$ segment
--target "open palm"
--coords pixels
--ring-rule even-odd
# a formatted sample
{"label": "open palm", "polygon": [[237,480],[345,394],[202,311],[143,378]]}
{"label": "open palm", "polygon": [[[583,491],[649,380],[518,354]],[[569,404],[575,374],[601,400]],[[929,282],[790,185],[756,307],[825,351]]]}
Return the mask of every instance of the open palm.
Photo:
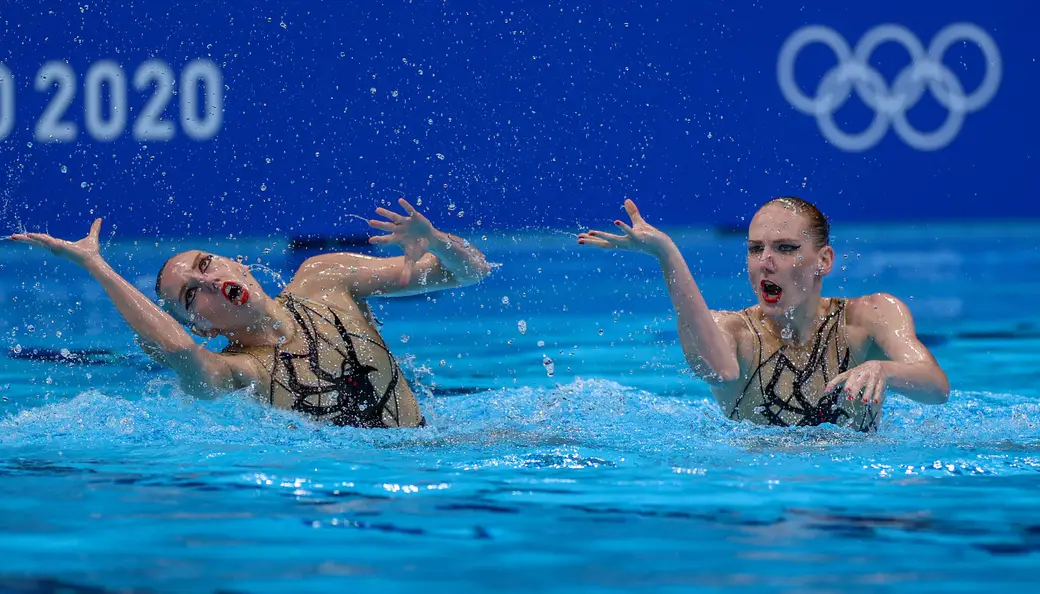
{"label": "open palm", "polygon": [[10,235],[11,240],[46,248],[52,253],[82,266],[92,259],[100,256],[99,243],[99,235],[102,219],[94,220],[88,235],[82,239],[72,242],[41,233],[27,233]]}
{"label": "open palm", "polygon": [[659,257],[666,249],[670,240],[664,233],[646,222],[631,199],[625,199],[624,207],[632,222],[631,226],[619,220],[614,223],[624,232],[623,236],[596,230],[578,234],[578,243],[606,249],[623,249],[647,253]]}
{"label": "open palm", "polygon": [[430,242],[434,240],[438,232],[431,222],[421,213],[401,197],[398,202],[408,215],[402,215],[381,207],[376,210],[377,214],[389,220],[370,220],[369,225],[374,228],[389,232],[389,235],[374,236],[370,238],[370,243],[387,245],[391,244],[400,246],[404,250],[406,264],[401,271],[401,283],[406,285],[410,281],[412,269],[424,254],[429,250]]}

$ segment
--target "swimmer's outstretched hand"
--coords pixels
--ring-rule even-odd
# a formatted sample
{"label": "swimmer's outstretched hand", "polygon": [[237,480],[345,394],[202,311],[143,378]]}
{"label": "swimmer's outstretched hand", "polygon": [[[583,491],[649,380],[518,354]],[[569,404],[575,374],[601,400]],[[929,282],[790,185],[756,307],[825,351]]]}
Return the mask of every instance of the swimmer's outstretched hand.
{"label": "swimmer's outstretched hand", "polygon": [[430,244],[437,236],[439,232],[425,216],[420,213],[409,203],[402,198],[397,201],[405,211],[407,216],[379,207],[375,212],[388,220],[369,220],[369,225],[373,228],[389,232],[389,235],[373,236],[369,241],[374,244],[393,244],[398,245],[404,250],[406,263],[402,268],[400,281],[402,285],[406,285],[410,282],[412,269],[419,260],[429,249]]}
{"label": "swimmer's outstretched hand", "polygon": [[75,242],[55,238],[47,234],[35,233],[14,234],[8,238],[14,241],[21,242],[45,248],[57,255],[82,266],[86,265],[91,259],[100,258],[99,235],[102,219],[98,218],[93,222],[89,234],[82,239]]}
{"label": "swimmer's outstretched hand", "polygon": [[619,220],[615,221],[615,225],[623,231],[624,235],[611,234],[596,230],[578,234],[577,239],[579,244],[593,246],[606,249],[623,249],[647,253],[660,258],[672,243],[671,239],[665,234],[645,221],[631,199],[625,199],[624,207],[632,222],[631,226]]}

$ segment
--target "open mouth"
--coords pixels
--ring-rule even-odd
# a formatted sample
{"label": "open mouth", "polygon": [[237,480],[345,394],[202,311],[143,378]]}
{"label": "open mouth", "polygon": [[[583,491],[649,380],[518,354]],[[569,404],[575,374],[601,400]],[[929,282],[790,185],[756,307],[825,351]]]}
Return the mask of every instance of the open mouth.
{"label": "open mouth", "polygon": [[761,287],[764,300],[768,303],[777,303],[780,301],[783,291],[781,287],[770,281],[766,280],[762,280]]}
{"label": "open mouth", "polygon": [[226,299],[234,305],[238,306],[246,303],[249,297],[249,294],[247,289],[241,285],[232,281],[225,281],[222,286],[222,292]]}

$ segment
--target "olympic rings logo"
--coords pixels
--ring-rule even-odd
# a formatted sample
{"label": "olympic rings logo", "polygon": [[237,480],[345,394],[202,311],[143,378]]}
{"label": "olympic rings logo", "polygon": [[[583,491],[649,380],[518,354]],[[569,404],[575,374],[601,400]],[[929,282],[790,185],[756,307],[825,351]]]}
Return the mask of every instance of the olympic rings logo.
{"label": "olympic rings logo", "polygon": [[[890,127],[911,147],[924,151],[938,150],[950,144],[960,131],[967,113],[979,110],[991,100],[998,90],[1002,72],[1001,56],[993,39],[977,25],[957,22],[942,29],[933,39],[927,50],[912,32],[900,25],[883,24],[868,31],[853,50],[842,36],[828,27],[808,26],[796,31],[783,44],[778,57],[778,82],[783,95],[798,110],[816,118],[820,131],[827,140],[840,149],[851,152],[865,151],[879,143]],[[944,53],[957,41],[971,41],[982,51],[987,67],[983,82],[972,94],[966,95],[958,77],[943,64]],[[829,47],[838,59],[838,64],[823,76],[812,98],[804,94],[795,82],[794,65],[799,52],[811,43],[821,43]],[[897,42],[909,52],[912,62],[897,75],[891,87],[868,62],[875,48],[886,42]],[[838,128],[833,115],[849,98],[853,89],[875,113],[872,123],[862,133],[850,134]],[[923,132],[916,129],[907,121],[906,114],[922,97],[927,88],[948,113],[944,123],[935,131]]]}

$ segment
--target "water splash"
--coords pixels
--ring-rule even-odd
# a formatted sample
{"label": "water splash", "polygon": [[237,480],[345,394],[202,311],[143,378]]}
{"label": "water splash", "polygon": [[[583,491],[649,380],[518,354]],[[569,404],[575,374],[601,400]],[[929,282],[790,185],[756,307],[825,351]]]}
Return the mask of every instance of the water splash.
{"label": "water splash", "polygon": [[923,406],[901,398],[889,398],[880,433],[867,435],[828,425],[809,428],[778,428],[731,422],[709,398],[661,396],[605,380],[578,380],[548,388],[516,387],[437,397],[417,381],[415,387],[430,426],[424,429],[377,432],[319,424],[292,412],[269,408],[244,389],[214,401],[196,401],[184,395],[171,383],[161,382],[134,400],[90,390],[68,400],[47,403],[0,418],[0,446],[44,445],[59,440],[97,446],[121,444],[159,447],[188,444],[289,445],[303,449],[370,447],[471,447],[466,458],[502,457],[541,446],[563,446],[613,453],[599,457],[617,460],[629,456],[686,467],[743,468],[760,464],[814,464],[830,473],[879,476],[913,472],[948,474],[1009,474],[1040,472],[1035,453],[1040,444],[1040,405],[1024,397],[986,393],[955,393],[951,403],[941,407]]}
{"label": "water splash", "polygon": [[257,263],[247,265],[247,269],[252,273],[258,271],[271,278],[275,283],[279,290],[283,289],[288,285],[281,273],[263,264]]}
{"label": "water splash", "polygon": [[367,217],[365,217],[357,214],[349,213],[343,215],[343,218],[351,218],[359,220],[367,224],[370,219]]}

